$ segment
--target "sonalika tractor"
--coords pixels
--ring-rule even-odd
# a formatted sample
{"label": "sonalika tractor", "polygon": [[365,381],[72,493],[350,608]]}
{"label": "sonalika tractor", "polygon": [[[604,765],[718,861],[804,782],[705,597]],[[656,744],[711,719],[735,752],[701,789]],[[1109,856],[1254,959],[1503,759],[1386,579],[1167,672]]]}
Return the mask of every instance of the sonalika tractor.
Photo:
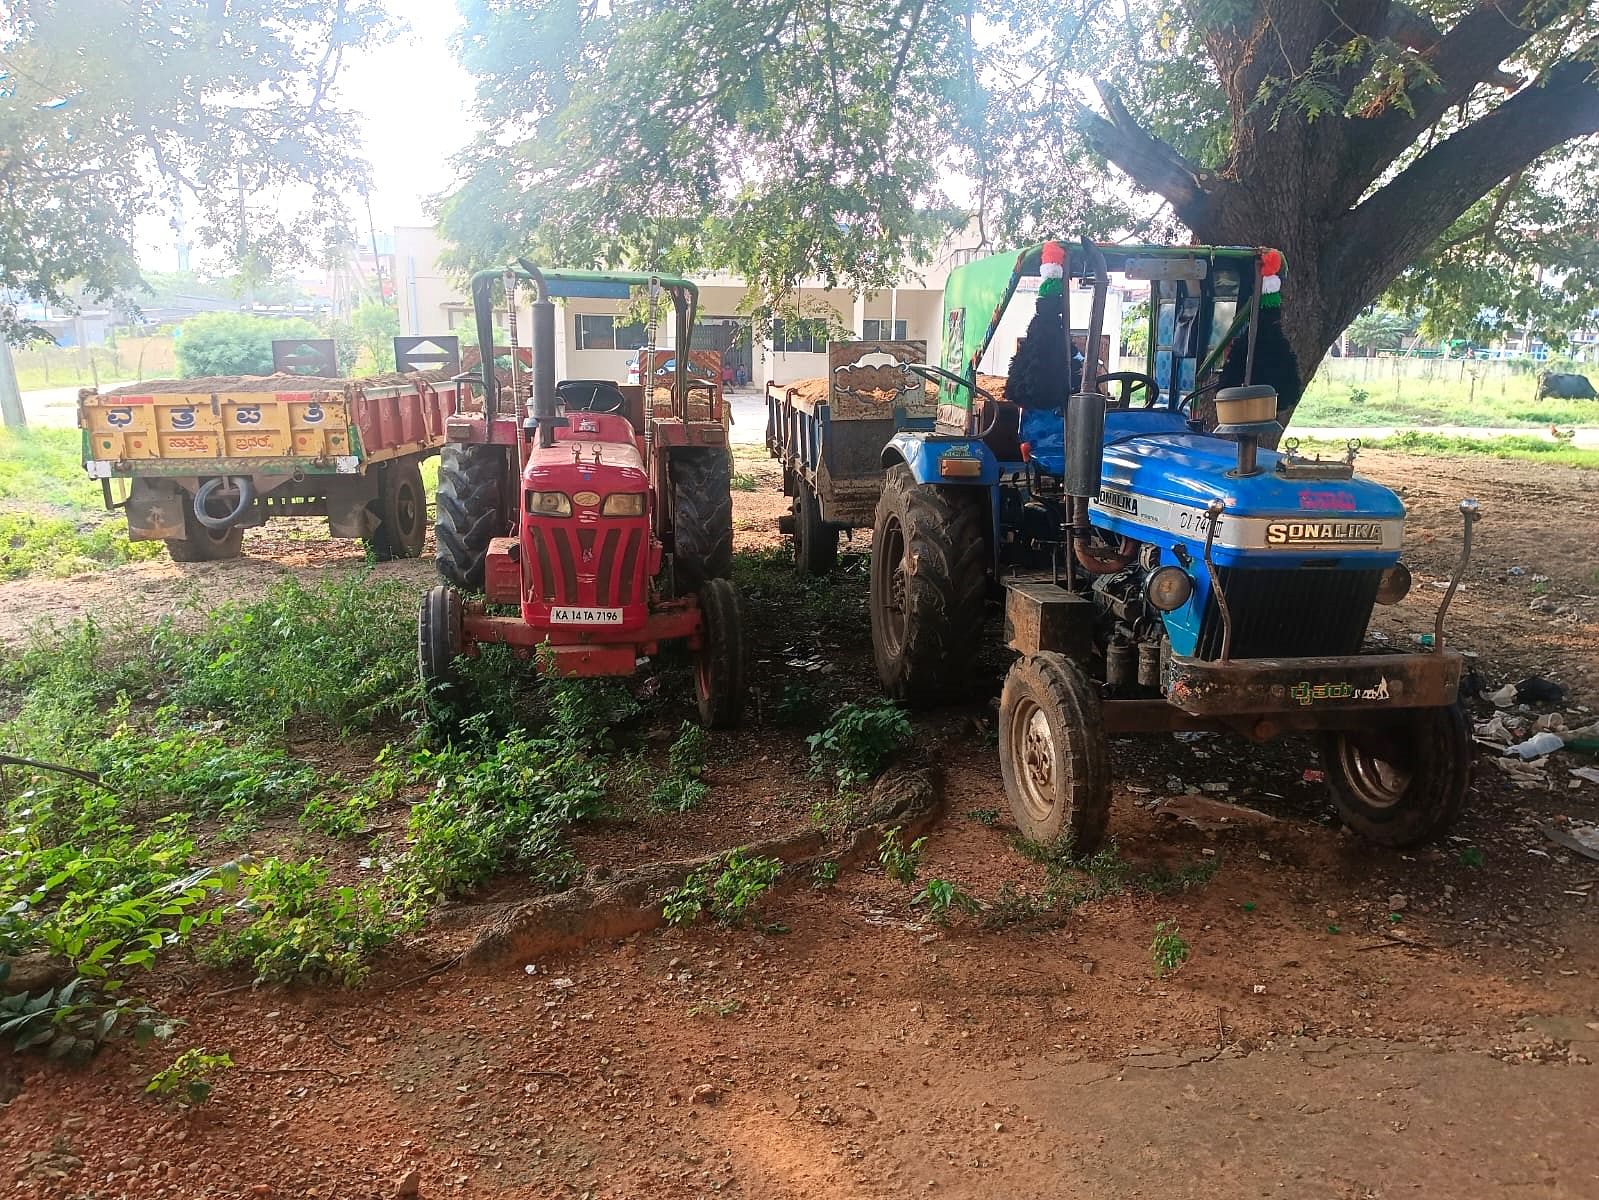
{"label": "sonalika tractor", "polygon": [[[883,450],[885,481],[874,524],[870,592],[875,664],[890,695],[914,705],[967,692],[988,602],[1003,597],[1007,645],[1019,655],[1004,680],[998,725],[1002,781],[1022,833],[1087,854],[1103,839],[1109,814],[1109,736],[1187,730],[1231,730],[1257,742],[1290,732],[1315,735],[1332,800],[1348,827],[1383,846],[1408,846],[1440,835],[1461,811],[1468,782],[1469,730],[1457,697],[1463,659],[1443,646],[1444,614],[1468,560],[1475,501],[1463,501],[1462,553],[1423,652],[1389,653],[1364,646],[1373,604],[1399,602],[1411,580],[1399,558],[1405,509],[1393,491],[1353,475],[1354,453],[1328,461],[1272,451],[1300,387],[1278,307],[1282,255],[1269,249],[1090,245],[1052,243],[969,263],[953,272],[945,288],[943,367],[908,367],[940,385],[939,421],[933,432],[900,431]],[[1150,342],[1143,371],[1103,371],[1106,296],[1112,271],[1150,285]],[[1036,311],[1010,365],[1003,400],[978,385],[978,369],[1003,323],[1008,303],[1038,280]],[[1072,277],[1090,294],[1071,312]]]}
{"label": "sonalika tractor", "polygon": [[[456,659],[497,643],[567,676],[629,675],[664,642],[684,642],[693,660],[697,704],[702,723],[718,728],[737,724],[745,699],[745,668],[739,597],[729,578],[732,556],[730,467],[719,383],[696,378],[685,369],[699,292],[691,281],[658,275],[540,270],[520,259],[517,268],[476,274],[471,287],[481,359],[474,398],[450,415],[441,460],[435,531],[439,573],[450,582],[426,593],[419,618],[419,669],[431,695],[457,682]],[[653,314],[662,291],[674,304],[676,369],[668,385],[649,370],[650,386],[555,378],[555,298],[564,297],[628,299],[635,289],[648,289],[651,315],[645,361],[655,361]],[[523,360],[514,338],[517,285],[532,286],[531,406],[523,419]],[[512,340],[507,369],[497,364],[493,327],[493,288],[504,285]]]}

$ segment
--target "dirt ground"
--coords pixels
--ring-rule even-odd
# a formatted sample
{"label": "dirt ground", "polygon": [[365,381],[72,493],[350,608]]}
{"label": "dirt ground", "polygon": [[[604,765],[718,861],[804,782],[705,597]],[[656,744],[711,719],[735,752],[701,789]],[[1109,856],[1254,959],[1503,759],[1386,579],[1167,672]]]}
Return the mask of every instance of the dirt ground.
{"label": "dirt ground", "polygon": [[[1415,853],[1376,851],[1340,831],[1322,796],[1312,745],[1166,737],[1117,740],[1112,832],[1133,875],[1215,868],[1213,877],[1170,895],[1134,886],[1048,921],[961,918],[942,929],[909,903],[913,892],[875,872],[848,872],[825,890],[795,881],[763,908],[767,928],[661,930],[551,958],[419,976],[528,889],[504,878],[382,962],[365,988],[261,990],[194,964],[161,968],[146,991],[158,1005],[189,1020],[177,1043],[230,1051],[236,1064],[204,1109],[178,1115],[140,1096],[137,1083],[172,1059],[176,1046],[113,1047],[83,1069],[16,1059],[0,1067],[0,1172],[10,1195],[65,1197],[391,1197],[417,1183],[421,1197],[1296,1196],[1599,1196],[1599,1114],[1591,1062],[1599,1056],[1599,866],[1548,841],[1541,824],[1599,815],[1599,786],[1569,776],[1579,757],[1560,753],[1525,787],[1479,754],[1470,806],[1451,840]],[[1484,691],[1539,674],[1570,689],[1559,711],[1575,726],[1599,709],[1599,506],[1592,473],[1508,463],[1366,453],[1360,468],[1405,495],[1414,591],[1375,626],[1396,645],[1427,629],[1458,546],[1458,497],[1482,502],[1476,554],[1450,620],[1450,643],[1472,652]],[[874,695],[861,563],[845,555],[839,605],[823,613],[771,612],[754,593],[757,721],[713,742],[709,803],[686,816],[631,814],[584,832],[577,849],[595,867],[677,857],[804,825],[823,785],[808,777],[802,730],[780,726],[773,711],[786,683],[809,681],[834,701]],[[916,756],[941,769],[947,814],[930,837],[921,869],[985,900],[1044,887],[1045,869],[1015,852],[988,726],[1004,658],[995,650],[968,706],[919,719]],[[276,526],[248,534],[243,563],[195,566],[147,563],[70,580],[6,584],[5,638],[44,616],[156,616],[188,601],[248,595],[281,575],[364,569],[359,548]],[[734,495],[741,546],[771,545],[782,502],[769,466],[749,463],[760,490]],[[1201,830],[1160,810],[1191,788],[1259,814]],[[1174,975],[1155,977],[1149,943],[1159,920],[1176,921],[1193,954]],[[423,584],[425,564],[377,568]]]}

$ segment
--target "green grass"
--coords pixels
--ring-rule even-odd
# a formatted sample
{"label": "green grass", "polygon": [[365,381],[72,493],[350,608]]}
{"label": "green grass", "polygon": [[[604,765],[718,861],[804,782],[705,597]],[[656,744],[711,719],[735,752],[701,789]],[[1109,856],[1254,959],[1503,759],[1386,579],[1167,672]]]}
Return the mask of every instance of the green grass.
{"label": "green grass", "polygon": [[45,505],[88,512],[103,512],[102,493],[98,483],[87,478],[82,467],[82,443],[80,431],[73,429],[41,429],[20,430],[0,429],[0,501],[23,501],[35,506]]}
{"label": "green grass", "polygon": [[[1599,470],[1599,449],[1573,447],[1568,443],[1524,435],[1505,435],[1497,437],[1481,438],[1409,430],[1387,437],[1361,440],[1363,449],[1389,450],[1422,455],[1481,455],[1509,461],[1524,461]],[[1301,451],[1337,454],[1343,450],[1343,443],[1316,439],[1302,439]]]}
{"label": "green grass", "polygon": [[1536,383],[1534,374],[1484,374],[1473,383],[1471,376],[1461,377],[1459,363],[1437,365],[1435,378],[1393,377],[1393,367],[1372,366],[1370,377],[1361,378],[1361,368],[1329,360],[1311,381],[1294,415],[1294,422],[1302,427],[1329,426],[1367,426],[1448,425],[1507,428],[1548,426],[1599,425],[1599,402],[1551,398],[1535,399]]}

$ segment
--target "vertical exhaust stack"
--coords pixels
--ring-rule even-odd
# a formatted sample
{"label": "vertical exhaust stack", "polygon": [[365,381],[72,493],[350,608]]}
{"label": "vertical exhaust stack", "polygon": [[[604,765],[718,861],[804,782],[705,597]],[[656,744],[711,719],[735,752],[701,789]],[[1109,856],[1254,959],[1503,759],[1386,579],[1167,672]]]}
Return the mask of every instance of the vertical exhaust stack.
{"label": "vertical exhaust stack", "polygon": [[541,285],[539,297],[532,305],[532,343],[533,366],[531,415],[537,426],[539,446],[544,449],[553,445],[555,429],[558,423],[555,396],[555,305]]}
{"label": "vertical exhaust stack", "polygon": [[[1081,244],[1086,268],[1092,271],[1094,280],[1087,346],[1077,392],[1069,396],[1064,417],[1065,456],[1064,487],[1068,496],[1084,501],[1098,496],[1101,489],[1105,398],[1090,382],[1098,374],[1098,348],[1102,337],[1108,284],[1108,272],[1103,253],[1084,238]],[[1066,327],[1069,364],[1072,344],[1068,304]],[[1079,535],[1087,536],[1084,527]]]}

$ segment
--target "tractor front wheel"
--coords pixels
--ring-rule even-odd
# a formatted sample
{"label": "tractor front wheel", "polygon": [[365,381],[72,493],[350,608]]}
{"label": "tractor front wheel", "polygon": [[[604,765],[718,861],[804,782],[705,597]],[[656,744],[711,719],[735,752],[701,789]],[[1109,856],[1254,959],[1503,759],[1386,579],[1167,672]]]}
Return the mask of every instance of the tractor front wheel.
{"label": "tractor front wheel", "polygon": [[1346,825],[1369,841],[1389,848],[1404,848],[1435,840],[1450,828],[1464,807],[1470,772],[1471,732],[1464,710],[1458,705],[1414,710],[1397,723],[1378,729],[1329,733],[1322,738],[1320,755],[1333,803]]}
{"label": "tractor front wheel", "polygon": [[668,464],[672,501],[671,512],[675,581],[679,594],[700,590],[709,579],[726,578],[732,573],[733,533],[731,490],[731,461],[724,448],[687,448],[670,450]]}
{"label": "tractor front wheel", "polygon": [[436,560],[439,574],[447,581],[468,591],[482,591],[489,541],[510,531],[515,497],[510,453],[503,445],[448,443],[441,449],[435,520]]}
{"label": "tractor front wheel", "polygon": [[393,462],[381,472],[378,497],[370,506],[378,521],[378,527],[365,541],[372,558],[377,561],[416,558],[422,553],[426,532],[426,496],[419,463],[415,459]]}
{"label": "tractor front wheel", "polygon": [[968,686],[986,608],[988,548],[984,536],[984,508],[979,488],[918,485],[908,466],[899,463],[888,470],[875,516],[870,577],[870,614],[875,661],[882,684],[893,699],[914,706],[927,707]]}
{"label": "tractor front wheel", "polygon": [[438,585],[429,589],[423,597],[418,622],[418,655],[419,671],[427,699],[431,701],[458,682],[456,660],[462,650],[462,608],[460,594],[454,587]]}
{"label": "tractor front wheel", "polygon": [[840,531],[824,521],[819,499],[813,489],[804,479],[799,479],[792,505],[794,530],[793,537],[797,572],[802,576],[825,576],[833,570],[837,563],[840,538]]}
{"label": "tractor front wheel", "polygon": [[699,591],[699,600],[703,623],[702,646],[694,658],[696,700],[701,723],[708,728],[731,728],[738,724],[742,716],[746,697],[745,652],[739,597],[735,586],[726,579],[712,579]]}
{"label": "tractor front wheel", "polygon": [[1002,778],[1014,819],[1025,837],[1076,857],[1093,853],[1103,839],[1108,822],[1110,803],[1108,745],[1103,725],[1098,685],[1070,660],[1055,652],[1042,652],[1018,660],[1009,671],[1003,687],[999,715],[999,749]]}

